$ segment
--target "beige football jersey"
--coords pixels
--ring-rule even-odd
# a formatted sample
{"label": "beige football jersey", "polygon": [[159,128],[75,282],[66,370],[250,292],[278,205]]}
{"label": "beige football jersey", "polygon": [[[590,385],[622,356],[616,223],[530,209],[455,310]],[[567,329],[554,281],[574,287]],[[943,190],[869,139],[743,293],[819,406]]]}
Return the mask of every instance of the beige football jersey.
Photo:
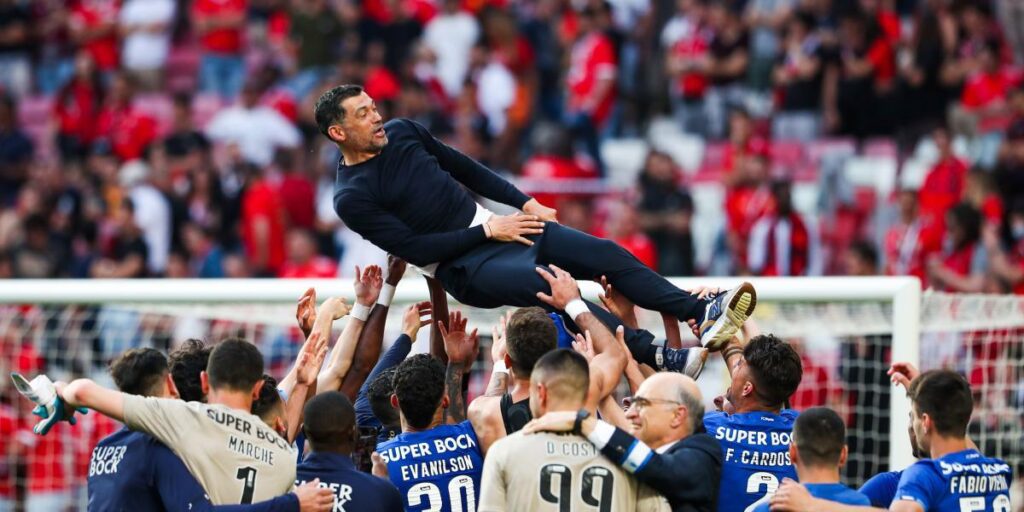
{"label": "beige football jersey", "polygon": [[517,432],[493,444],[488,451],[484,467],[479,512],[515,511],[534,512],[597,511],[601,512],[620,511],[664,512],[669,510],[667,501],[651,490],[638,484],[634,477],[604,457],[594,445],[583,437],[567,434],[540,433],[527,435]]}
{"label": "beige football jersey", "polygon": [[203,487],[214,505],[256,503],[285,494],[293,488],[296,475],[296,450],[257,416],[221,405],[213,405],[169,399],[125,395],[124,410],[125,423],[129,428],[148,433],[161,441],[177,454]]}

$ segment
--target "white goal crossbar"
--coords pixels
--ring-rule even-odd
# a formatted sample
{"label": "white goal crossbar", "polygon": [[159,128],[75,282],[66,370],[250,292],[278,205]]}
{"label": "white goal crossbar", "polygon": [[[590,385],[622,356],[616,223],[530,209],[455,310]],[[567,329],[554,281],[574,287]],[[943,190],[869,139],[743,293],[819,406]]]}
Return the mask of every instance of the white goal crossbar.
{"label": "white goal crossbar", "polygon": [[[347,279],[163,279],[107,280],[0,280],[0,304],[92,304],[125,303],[202,304],[237,303],[292,304],[308,287],[314,287],[321,298],[336,295],[351,297],[351,281]],[[819,278],[750,278],[758,292],[758,302],[788,303],[863,302],[882,302],[891,304],[892,361],[919,362],[922,293],[919,280],[908,277],[823,277]],[[902,469],[914,461],[909,443],[904,441],[909,424],[909,402],[894,393],[890,401],[889,430],[889,464],[892,469]],[[428,291],[424,279],[407,278],[398,286],[394,300],[398,303],[409,303],[428,299]],[[727,288],[742,282],[740,278],[671,278],[672,284],[685,289],[703,285]],[[582,282],[584,296],[595,298],[600,289],[595,283]]]}

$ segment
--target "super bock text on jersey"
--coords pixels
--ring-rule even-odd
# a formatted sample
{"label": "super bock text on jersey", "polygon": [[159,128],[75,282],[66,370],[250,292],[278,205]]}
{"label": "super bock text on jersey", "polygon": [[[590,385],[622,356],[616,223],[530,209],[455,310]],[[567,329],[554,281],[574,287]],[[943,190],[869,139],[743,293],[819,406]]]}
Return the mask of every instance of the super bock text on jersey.
{"label": "super bock text on jersey", "polygon": [[904,470],[894,499],[916,501],[926,512],[939,511],[966,512],[1011,512],[1009,489],[1012,479],[1012,471],[1009,465],[1002,460],[985,457],[976,450],[970,449],[948,454],[936,460],[921,460]]}
{"label": "super bock text on jersey", "polygon": [[798,413],[787,409],[777,414],[766,412],[752,412],[733,414],[721,412],[710,412],[704,415],[704,423],[706,431],[722,445],[723,465],[718,504],[719,510],[743,511],[767,494],[775,492],[783,478],[797,479],[796,473],[789,456],[789,448],[792,429]]}
{"label": "super bock text on jersey", "polygon": [[453,425],[442,425],[423,432],[405,432],[387,442],[378,445],[377,451],[387,466],[390,480],[397,487],[405,502],[405,510],[409,512],[431,511],[436,512],[458,512],[475,510],[480,488],[480,480],[483,468],[483,457],[474,431],[469,421]]}

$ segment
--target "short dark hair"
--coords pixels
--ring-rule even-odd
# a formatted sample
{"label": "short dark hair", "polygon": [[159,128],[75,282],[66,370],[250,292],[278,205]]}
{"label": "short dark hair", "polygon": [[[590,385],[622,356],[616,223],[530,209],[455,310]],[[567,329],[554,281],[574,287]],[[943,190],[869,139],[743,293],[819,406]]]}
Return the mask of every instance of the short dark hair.
{"label": "short dark hair", "polygon": [[835,467],[839,462],[842,450],[845,445],[846,431],[845,424],[836,412],[826,407],[812,407],[800,413],[793,427],[793,435],[800,458],[805,465],[815,467]]}
{"label": "short dark hair", "polygon": [[168,372],[168,365],[167,358],[160,352],[152,348],[138,348],[128,350],[110,363],[109,372],[119,390],[128,394],[142,396],[155,396],[159,394],[159,388]]}
{"label": "short dark hair", "polygon": [[963,247],[968,244],[977,242],[980,238],[981,232],[982,217],[979,211],[971,205],[967,203],[961,203],[954,206],[948,211],[950,216],[954,218],[964,233]]}
{"label": "short dark hair", "polygon": [[767,406],[774,407],[783,405],[796,390],[801,382],[802,374],[802,363],[800,357],[792,347],[770,333],[755,336],[749,341],[744,349],[743,356],[752,374],[757,393]]}
{"label": "short dark hair", "polygon": [[197,339],[188,339],[179,347],[170,353],[169,362],[169,368],[180,398],[187,402],[205,402],[205,397],[202,390],[200,376],[201,372],[206,370],[211,352],[211,348],[202,341]]}
{"label": "short dark hair", "polygon": [[320,96],[314,108],[314,116],[319,130],[324,136],[330,138],[327,131],[332,124],[343,122],[345,115],[345,111],[342,105],[343,101],[349,98],[362,94],[363,88],[358,85],[347,84],[337,86],[327,91]]}
{"label": "short dark hair", "polygon": [[506,346],[517,378],[528,379],[536,363],[543,355],[557,348],[557,340],[558,334],[554,322],[541,307],[528,307],[516,310],[511,316],[506,326]]}
{"label": "short dark hair", "polygon": [[264,383],[256,400],[253,401],[251,408],[251,413],[266,421],[268,417],[282,402],[281,397],[277,389],[278,382],[275,378],[265,373],[262,378]]}
{"label": "short dark hair", "polygon": [[369,401],[371,409],[374,415],[384,426],[395,425],[400,423],[399,412],[391,405],[391,397],[394,392],[394,385],[393,381],[395,373],[395,368],[393,367],[382,372],[370,382],[367,391],[367,397]]}
{"label": "short dark hair", "polygon": [[439,408],[445,392],[445,366],[437,359],[428,354],[416,354],[402,361],[396,368],[393,379],[394,393],[398,398],[400,408],[405,420],[410,426],[421,429],[428,426]]}
{"label": "short dark hair", "polygon": [[585,400],[589,387],[589,366],[587,360],[580,354],[570,349],[555,349],[547,353],[539,359],[534,367],[533,379],[544,384],[549,390],[549,394],[560,400]]}
{"label": "short dark hair", "polygon": [[325,450],[351,448],[354,441],[353,432],[355,425],[355,413],[352,403],[345,395],[337,391],[331,391],[316,395],[304,406],[304,419],[303,430],[314,451]]}
{"label": "short dark hair", "polygon": [[934,423],[936,431],[942,436],[961,438],[965,436],[973,409],[973,399],[969,383],[962,375],[950,370],[932,370],[923,373],[912,382],[910,399],[919,415],[928,414]]}
{"label": "short dark hair", "polygon": [[224,388],[236,391],[248,391],[263,378],[264,364],[262,355],[257,347],[247,341],[236,338],[229,338],[216,345],[211,352],[206,370],[211,388]]}
{"label": "short dark hair", "polygon": [[860,259],[877,271],[879,259],[877,250],[871,242],[866,240],[859,240],[850,245],[849,250]]}

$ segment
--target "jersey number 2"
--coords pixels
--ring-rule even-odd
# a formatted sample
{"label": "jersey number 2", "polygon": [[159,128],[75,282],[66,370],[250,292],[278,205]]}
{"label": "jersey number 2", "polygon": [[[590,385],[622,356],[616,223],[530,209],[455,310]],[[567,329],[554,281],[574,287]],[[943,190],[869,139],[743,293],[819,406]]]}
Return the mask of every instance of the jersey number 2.
{"label": "jersey number 2", "polygon": [[240,504],[251,504],[253,501],[255,482],[257,474],[257,470],[252,467],[242,467],[237,469],[236,475],[236,479],[243,480],[243,492],[240,500]]}

